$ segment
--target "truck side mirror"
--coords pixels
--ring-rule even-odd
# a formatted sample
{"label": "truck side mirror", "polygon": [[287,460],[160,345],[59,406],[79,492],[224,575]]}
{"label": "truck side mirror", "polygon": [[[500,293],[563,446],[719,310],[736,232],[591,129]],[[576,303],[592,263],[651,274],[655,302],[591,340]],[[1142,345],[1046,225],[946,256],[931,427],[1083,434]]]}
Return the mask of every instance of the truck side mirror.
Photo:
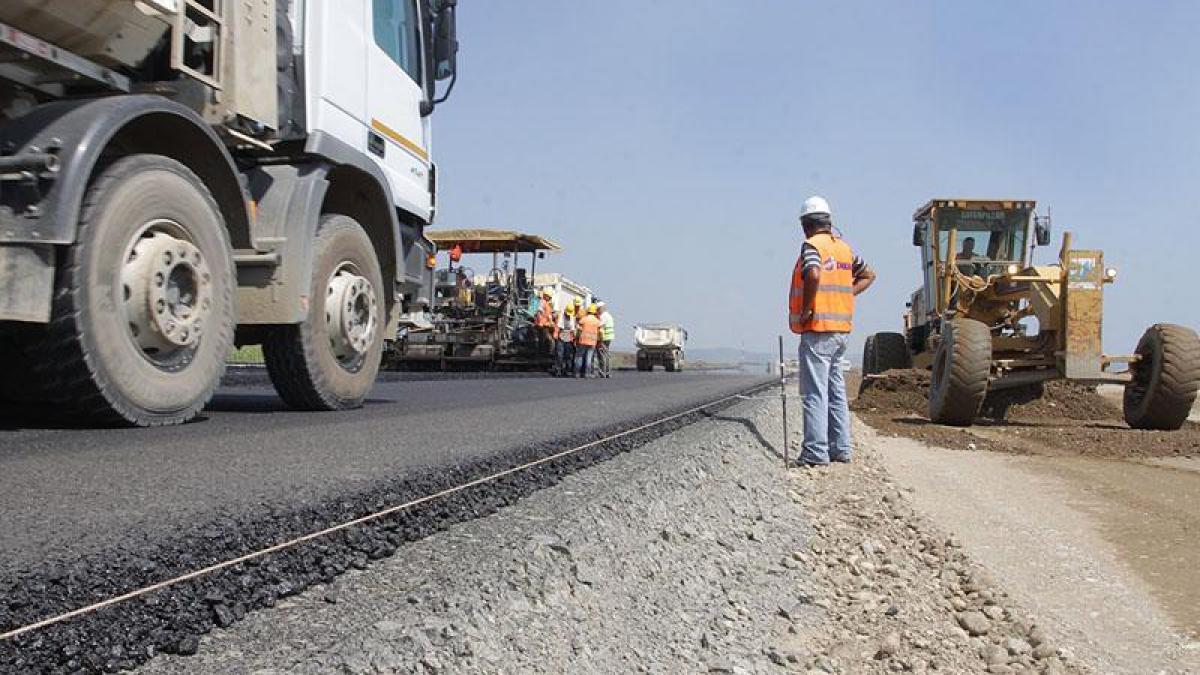
{"label": "truck side mirror", "polygon": [[1040,217],[1035,223],[1035,238],[1037,246],[1048,246],[1051,241],[1051,231],[1049,222],[1045,222]]}
{"label": "truck side mirror", "polygon": [[442,5],[436,16],[434,27],[434,72],[435,80],[440,81],[455,77],[457,69],[456,59],[458,48],[458,44],[456,36],[456,2],[452,0],[443,0]]}
{"label": "truck side mirror", "polygon": [[922,246],[924,243],[924,231],[920,222],[913,225],[912,242],[914,246]]}

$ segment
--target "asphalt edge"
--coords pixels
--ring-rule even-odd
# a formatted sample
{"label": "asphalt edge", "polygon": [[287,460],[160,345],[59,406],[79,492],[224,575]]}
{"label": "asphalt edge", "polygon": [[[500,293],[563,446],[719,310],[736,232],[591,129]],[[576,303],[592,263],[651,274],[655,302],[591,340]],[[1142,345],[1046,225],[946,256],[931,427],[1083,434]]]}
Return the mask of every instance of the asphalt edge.
{"label": "asphalt edge", "polygon": [[601,441],[590,448],[393,515],[55,625],[0,642],[0,672],[112,672],[135,667],[159,653],[194,654],[202,635],[240,620],[250,611],[267,607],[316,583],[328,583],[350,568],[365,568],[373,560],[389,556],[402,544],[420,539],[453,524],[490,514],[573,473],[706,418],[771,385],[773,380],[764,380],[713,400],[727,400],[613,440],[603,439],[698,407],[694,403],[621,424],[512,450],[448,470],[433,471],[378,483],[368,490],[300,508],[274,511],[268,517],[234,518],[199,524],[173,539],[86,557],[68,566],[18,573],[15,580],[0,586],[0,633],[298,536],[533,461],[563,449]]}

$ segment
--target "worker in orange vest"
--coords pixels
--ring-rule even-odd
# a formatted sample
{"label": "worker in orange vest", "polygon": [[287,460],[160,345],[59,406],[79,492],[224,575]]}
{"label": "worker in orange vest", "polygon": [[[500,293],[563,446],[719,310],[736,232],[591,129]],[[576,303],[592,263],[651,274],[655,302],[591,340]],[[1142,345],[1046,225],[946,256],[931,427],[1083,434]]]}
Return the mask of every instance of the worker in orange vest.
{"label": "worker in orange vest", "polygon": [[802,335],[799,354],[803,406],[804,438],[800,460],[806,466],[828,465],[830,461],[849,462],[851,458],[850,420],[842,365],[853,324],[855,297],[874,282],[875,274],[844,240],[833,233],[830,207],[824,198],[814,195],[804,201],[800,219],[806,238],[792,274],[789,299],[789,322],[792,332]]}
{"label": "worker in orange vest", "polygon": [[592,377],[592,363],[598,342],[600,338],[601,321],[597,316],[597,308],[596,304],[589,304],[587,314],[579,322],[577,338],[576,359],[575,364],[577,377],[584,378]]}
{"label": "worker in orange vest", "polygon": [[552,301],[553,292],[547,288],[542,291],[534,319],[534,324],[539,334],[539,343],[543,348],[543,352],[553,352],[553,336],[555,329],[555,319]]}

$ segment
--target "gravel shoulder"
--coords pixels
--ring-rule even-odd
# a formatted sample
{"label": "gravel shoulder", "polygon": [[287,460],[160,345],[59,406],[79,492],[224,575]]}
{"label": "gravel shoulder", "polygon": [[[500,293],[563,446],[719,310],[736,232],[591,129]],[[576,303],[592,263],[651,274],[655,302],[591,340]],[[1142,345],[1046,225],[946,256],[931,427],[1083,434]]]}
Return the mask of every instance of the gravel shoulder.
{"label": "gravel shoulder", "polygon": [[1034,617],[967,554],[965,547],[915,510],[908,493],[887,473],[874,441],[864,442],[857,463],[819,471],[783,470],[778,454],[781,432],[777,401],[765,394],[572,475],[492,515],[459,524],[399,548],[393,556],[295,596],[203,638],[197,656],[166,656],[150,661],[145,670],[155,673],[627,672],[820,673],[951,672],[1088,672],[1087,666],[1057,632]]}
{"label": "gravel shoulder", "polygon": [[[1197,585],[1194,575],[1180,573],[1196,565],[1179,565],[1180,546],[1186,552],[1187,544],[1162,533],[1159,523],[1134,508],[1122,508],[1114,497],[1114,470],[1126,482],[1131,472],[1161,470],[1108,461],[1039,457],[937,448],[907,438],[883,437],[862,424],[861,440],[878,449],[881,462],[900,484],[911,487],[914,505],[940,526],[956,533],[972,556],[986,566],[1023,606],[1044,617],[1046,626],[1104,673],[1200,672],[1200,643],[1178,627],[1195,607]],[[1144,541],[1152,547],[1136,552],[1121,541],[1131,533],[1123,526],[1150,530]],[[1176,580],[1178,597],[1167,597],[1173,584],[1162,585],[1164,572]],[[1174,570],[1149,570],[1149,566],[1165,562]],[[1167,602],[1181,610],[1171,613]],[[1158,576],[1158,585],[1148,582]]]}

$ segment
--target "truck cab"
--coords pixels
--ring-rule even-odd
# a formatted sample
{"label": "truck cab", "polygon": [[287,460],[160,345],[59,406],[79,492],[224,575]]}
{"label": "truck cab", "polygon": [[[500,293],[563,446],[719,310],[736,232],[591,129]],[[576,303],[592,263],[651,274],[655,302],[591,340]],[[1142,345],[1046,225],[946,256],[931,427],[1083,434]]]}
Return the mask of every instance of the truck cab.
{"label": "truck cab", "polygon": [[53,405],[86,419],[144,426],[179,423],[194,417],[213,394],[232,345],[261,344],[273,383],[283,399],[298,409],[327,410],[360,406],[378,371],[384,336],[393,333],[403,316],[422,313],[430,301],[426,261],[435,248],[423,232],[436,213],[436,169],[432,159],[431,114],[450,92],[456,77],[455,0],[48,0],[10,0],[0,5],[0,366],[28,372],[32,387],[0,389],[0,400]]}

